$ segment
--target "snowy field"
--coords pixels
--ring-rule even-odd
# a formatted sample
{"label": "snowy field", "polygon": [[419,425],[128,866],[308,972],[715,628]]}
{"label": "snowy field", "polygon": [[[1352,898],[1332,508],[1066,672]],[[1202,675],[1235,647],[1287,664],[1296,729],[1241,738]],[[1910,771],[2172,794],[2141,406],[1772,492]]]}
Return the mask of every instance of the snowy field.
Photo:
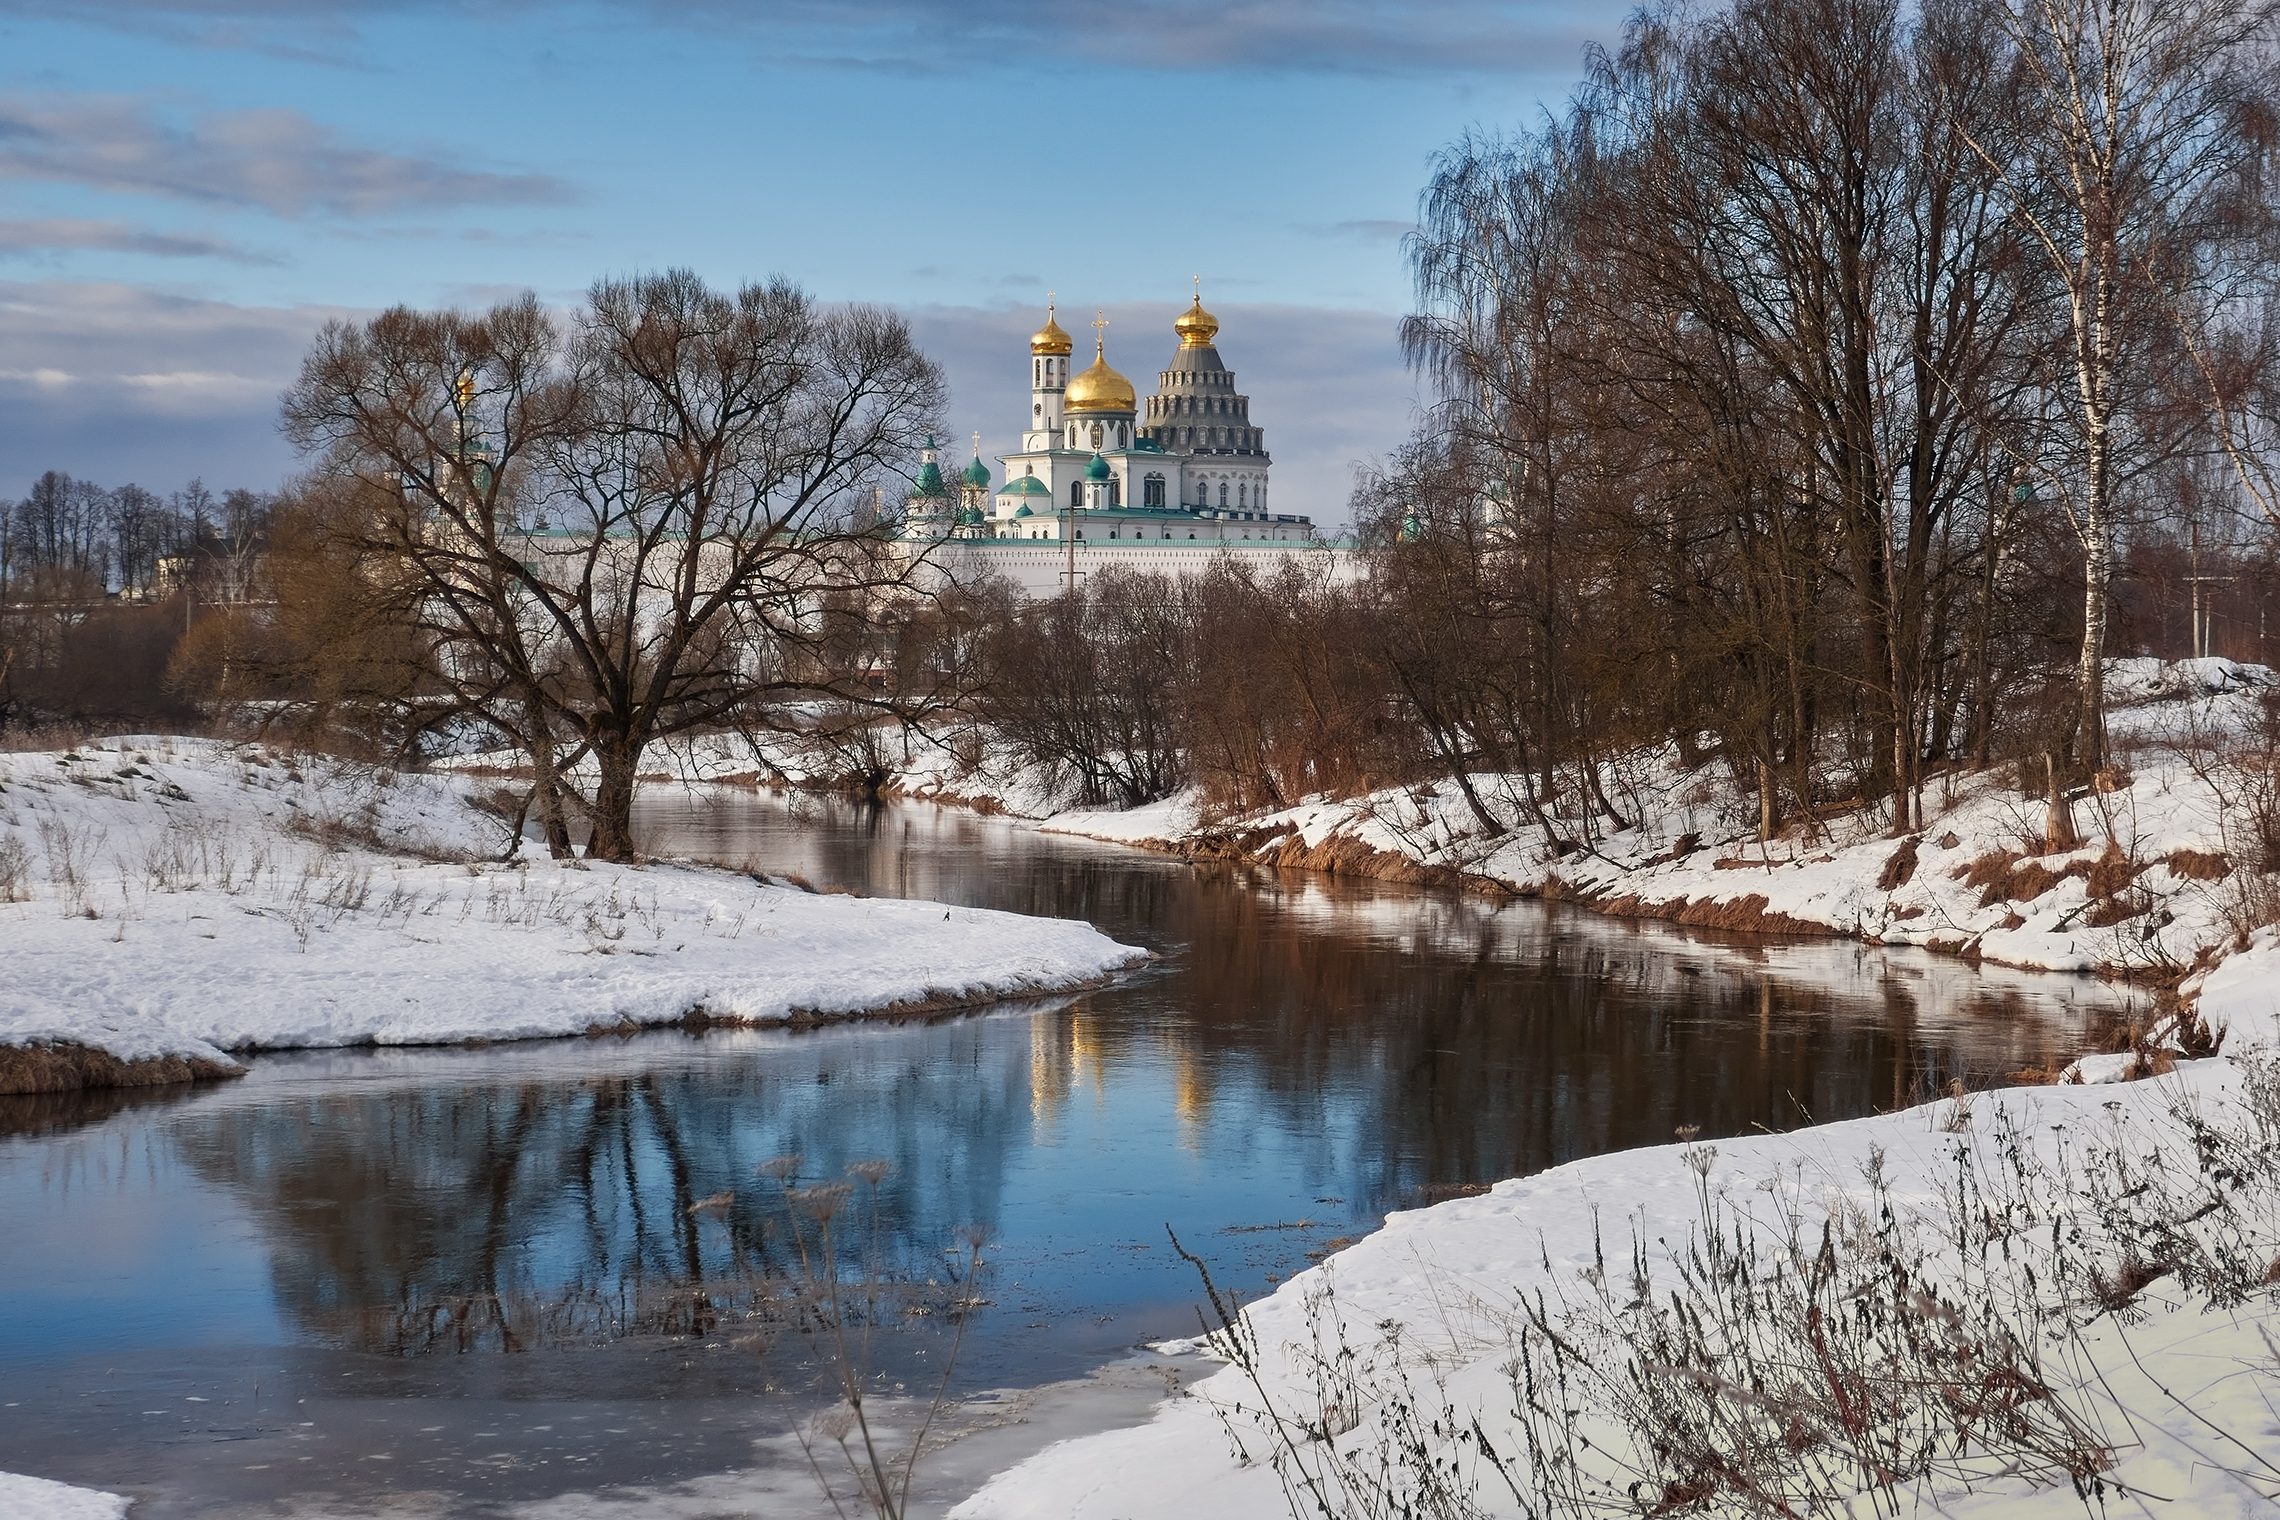
{"label": "snowy field", "polygon": [[759,1022],[938,1007],[1039,993],[1085,983],[1144,957],[1085,924],[923,903],[822,895],[721,869],[656,863],[625,867],[524,857],[505,865],[506,827],[467,803],[468,784],[205,740],[151,737],[103,740],[66,752],[0,754],[0,931],[9,976],[0,991],[0,1045],[85,1044],[129,1061],[174,1055],[230,1064],[232,1050],[524,1039],[705,1016]]}
{"label": "snowy field", "polygon": [[120,1496],[23,1475],[0,1473],[0,1520],[122,1520],[128,1513],[130,1501]]}

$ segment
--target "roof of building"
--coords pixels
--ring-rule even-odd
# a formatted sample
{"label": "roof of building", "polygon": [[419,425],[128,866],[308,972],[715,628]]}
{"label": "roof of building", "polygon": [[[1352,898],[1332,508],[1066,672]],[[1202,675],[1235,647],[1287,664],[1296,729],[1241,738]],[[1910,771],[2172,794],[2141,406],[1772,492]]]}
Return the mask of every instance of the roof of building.
{"label": "roof of building", "polygon": [[964,473],[964,481],[970,486],[986,489],[990,484],[992,476],[988,467],[977,454]]}
{"label": "roof of building", "polygon": [[1068,413],[1111,412],[1131,412],[1137,409],[1137,394],[1131,382],[1106,363],[1104,340],[1096,347],[1096,362],[1070,382],[1066,392],[1065,409]]}
{"label": "roof of building", "polygon": [[1051,496],[1051,490],[1033,474],[1009,479],[1006,485],[1000,488],[997,495],[1018,495]]}
{"label": "roof of building", "polygon": [[1052,355],[1065,356],[1073,351],[1073,342],[1069,334],[1055,320],[1053,305],[1049,303],[1047,323],[1032,336],[1031,343],[1032,354],[1039,356]]}
{"label": "roof of building", "polygon": [[1089,481],[1106,481],[1112,477],[1112,469],[1097,450],[1085,470],[1085,478]]}
{"label": "roof of building", "polygon": [[1174,326],[1184,348],[1204,347],[1211,345],[1220,325],[1217,318],[1201,307],[1199,289],[1191,308],[1175,321]]}

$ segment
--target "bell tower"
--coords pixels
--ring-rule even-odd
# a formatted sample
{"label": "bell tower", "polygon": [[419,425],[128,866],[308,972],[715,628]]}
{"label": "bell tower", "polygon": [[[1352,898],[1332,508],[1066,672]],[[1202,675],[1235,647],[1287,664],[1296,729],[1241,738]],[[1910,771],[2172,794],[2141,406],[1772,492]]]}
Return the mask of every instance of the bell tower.
{"label": "bell tower", "polygon": [[1068,385],[1072,337],[1056,322],[1054,305],[1049,294],[1048,321],[1031,339],[1032,369],[1032,415],[1024,434],[1023,449],[1030,451],[1054,449],[1062,426],[1065,393]]}

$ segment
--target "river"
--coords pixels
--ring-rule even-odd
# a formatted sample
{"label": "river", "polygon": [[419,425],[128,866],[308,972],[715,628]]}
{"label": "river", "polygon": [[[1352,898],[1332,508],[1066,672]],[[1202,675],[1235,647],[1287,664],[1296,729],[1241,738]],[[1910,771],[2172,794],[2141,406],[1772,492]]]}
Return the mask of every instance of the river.
{"label": "river", "polygon": [[[820,888],[1083,918],[1159,959],[1088,995],[922,1024],[645,1035],[476,1049],[301,1052],[258,1056],[244,1081],[182,1093],[0,1101],[0,1467],[135,1493],[139,1516],[793,1514],[811,1508],[788,1429],[817,1403],[825,1357],[780,1316],[754,1318],[754,1283],[792,1259],[783,1194],[762,1164],[796,1154],[795,1186],[840,1178],[857,1161],[889,1163],[846,1216],[906,1312],[883,1315],[869,1364],[913,1399],[933,1385],[958,1333],[948,1294],[974,1296],[951,1380],[978,1435],[929,1467],[926,1492],[939,1503],[1059,1430],[1139,1418],[1164,1385],[1135,1347],[1195,1330],[1196,1281],[1166,1231],[1212,1262],[1221,1284],[1254,1295],[1401,1209],[1609,1149],[1853,1116],[2067,1058],[2125,1014],[2125,994],[2087,979],[2017,974],[1839,942],[1720,939],[1552,907],[1178,862],[947,809],[672,790],[644,799],[636,821],[646,849],[801,876]],[[972,1227],[991,1241],[977,1286],[947,1288],[949,1253]]]}

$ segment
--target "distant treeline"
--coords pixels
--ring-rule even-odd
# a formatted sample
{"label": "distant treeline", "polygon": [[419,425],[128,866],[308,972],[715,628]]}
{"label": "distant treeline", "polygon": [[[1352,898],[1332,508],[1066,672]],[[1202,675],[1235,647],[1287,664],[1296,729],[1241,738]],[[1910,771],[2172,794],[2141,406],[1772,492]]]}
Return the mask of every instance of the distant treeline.
{"label": "distant treeline", "polygon": [[132,483],[110,489],[56,470],[42,474],[23,498],[0,508],[0,594],[11,600],[95,599],[114,592],[136,600],[159,595],[161,562],[172,556],[238,552],[265,532],[273,499],[268,494],[240,488],[216,494],[197,479],[164,496]]}
{"label": "distant treeline", "polygon": [[254,594],[273,507],[271,495],[241,488],[215,493],[197,479],[163,496],[134,483],[112,488],[50,470],[20,500],[0,503],[0,729],[54,724],[143,726],[197,721],[199,693],[169,679],[169,666],[186,631],[194,627],[198,604],[239,603]]}

